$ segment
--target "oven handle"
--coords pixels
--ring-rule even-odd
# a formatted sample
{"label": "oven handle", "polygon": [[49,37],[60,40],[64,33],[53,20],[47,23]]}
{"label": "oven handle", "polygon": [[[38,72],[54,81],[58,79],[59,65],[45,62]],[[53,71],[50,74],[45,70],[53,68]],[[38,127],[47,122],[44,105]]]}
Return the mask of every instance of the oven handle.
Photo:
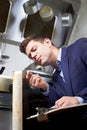
{"label": "oven handle", "polygon": [[7,110],[12,110],[12,107],[8,105],[0,105],[0,109]]}

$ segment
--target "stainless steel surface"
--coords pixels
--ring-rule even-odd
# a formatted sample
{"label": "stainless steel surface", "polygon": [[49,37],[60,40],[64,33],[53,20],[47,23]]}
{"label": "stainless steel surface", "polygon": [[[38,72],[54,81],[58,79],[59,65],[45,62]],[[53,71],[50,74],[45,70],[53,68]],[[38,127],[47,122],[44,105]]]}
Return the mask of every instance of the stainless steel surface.
{"label": "stainless steel surface", "polygon": [[[2,0],[2,2],[4,1],[8,1],[8,3],[11,3],[11,8],[9,8],[10,13],[9,13],[6,15],[10,17],[7,17],[7,21],[5,27],[4,25],[5,29],[4,29],[6,33],[7,34],[5,34],[1,32],[0,34],[0,39],[3,41],[9,44],[18,45],[19,45],[19,44],[25,37],[24,38],[24,33],[26,33],[26,31],[25,26],[27,29],[29,25],[27,23],[26,25],[27,18],[28,20],[28,16],[25,12],[23,6],[24,3],[28,1],[29,0]],[[54,0],[37,0],[38,8],[39,10],[43,5],[47,5],[49,6],[53,9],[54,13],[54,15],[58,17],[59,16],[59,12],[66,13],[66,12],[70,13],[74,16],[78,12],[80,5],[80,0],[59,0],[61,1],[57,0],[53,1]],[[62,38],[64,41],[64,43],[68,34],[69,32],[70,34],[69,29],[67,32],[63,32],[62,34],[67,33],[66,37],[62,37]],[[37,32],[39,32],[39,21],[37,21],[37,25],[38,27]],[[0,13],[4,19],[3,11],[0,11]],[[32,28],[33,28],[33,24],[32,22],[32,27],[31,30],[34,30]],[[2,36],[2,35],[6,35],[6,37],[3,37]],[[36,19],[38,19],[38,15],[37,14]],[[30,32],[30,31],[29,29],[28,32],[29,34]],[[7,9],[7,5],[5,5],[6,7]],[[32,34],[33,32],[31,31],[31,32]],[[0,2],[1,4],[1,0]],[[71,27],[72,29],[72,26]],[[52,34],[51,35],[52,37]],[[2,40],[1,38],[2,37]],[[4,41],[3,39],[4,38]]]}
{"label": "stainless steel surface", "polygon": [[72,24],[72,15],[69,13],[64,13],[62,16],[62,26],[65,26],[70,27]]}
{"label": "stainless steel surface", "polygon": [[37,70],[28,70],[34,74],[37,74],[41,76],[46,82],[50,82],[52,77],[52,73],[48,73]]}
{"label": "stainless steel surface", "polygon": [[0,92],[0,130],[12,130],[12,97],[11,93]]}
{"label": "stainless steel surface", "polygon": [[5,108],[1,109],[0,107],[0,130],[12,130],[12,111]]}
{"label": "stainless steel surface", "polygon": [[37,70],[38,71],[34,70],[28,70],[31,72],[35,74],[38,74],[44,77],[51,78],[52,77],[52,73],[48,73]]}
{"label": "stainless steel surface", "polygon": [[23,4],[24,9],[26,14],[33,14],[37,12],[38,10],[38,5],[36,0],[29,0]]}
{"label": "stainless steel surface", "polygon": [[53,9],[49,6],[44,6],[40,9],[39,13],[43,21],[48,21],[52,19],[54,15]]}
{"label": "stainless steel surface", "polygon": [[0,75],[0,91],[5,92],[9,92],[9,87],[12,83],[12,78],[8,76],[2,75]]}
{"label": "stainless steel surface", "polygon": [[37,64],[37,63],[33,63],[31,64],[25,68],[23,72],[24,72],[25,76],[27,72],[28,71],[32,71],[30,72],[35,73],[41,75],[46,81],[50,81],[54,70],[54,68],[50,66],[44,66],[44,67],[40,65]]}
{"label": "stainless steel surface", "polygon": [[47,37],[51,38],[52,36],[52,34],[54,26],[55,17],[53,17],[50,21],[46,21],[46,22],[42,20],[39,14],[39,12],[38,12],[33,15],[28,15],[25,27],[24,32],[24,36],[25,38],[31,34],[37,33],[40,34],[45,35]]}

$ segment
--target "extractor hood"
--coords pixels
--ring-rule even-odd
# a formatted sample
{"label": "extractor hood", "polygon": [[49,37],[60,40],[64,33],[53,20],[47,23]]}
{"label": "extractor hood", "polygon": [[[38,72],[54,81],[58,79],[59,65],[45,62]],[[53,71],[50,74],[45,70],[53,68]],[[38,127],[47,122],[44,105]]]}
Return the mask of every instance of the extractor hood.
{"label": "extractor hood", "polygon": [[[62,15],[66,13],[68,13],[72,15],[72,25],[69,27],[65,27],[61,28],[59,27],[58,29],[64,29],[61,31],[65,30],[62,34],[63,34],[63,41],[62,41],[64,44],[68,36],[69,39],[70,32],[72,31],[69,31],[73,28],[75,21],[76,17],[78,14],[78,13],[80,6],[80,0],[36,0],[36,1],[38,5],[38,10],[35,14],[31,15],[26,14],[25,10],[24,12],[23,4],[29,0],[0,0],[0,35],[0,42],[4,42],[9,44],[18,45],[19,45],[21,41],[29,35],[29,34],[37,32],[45,33],[49,35],[51,37],[53,36],[54,28],[56,26],[54,26],[56,18],[60,16],[59,14],[61,14],[61,22],[62,20]],[[47,22],[42,21],[39,15],[39,11],[42,6],[44,6],[45,5],[50,6],[52,8],[54,12],[54,16],[52,20]],[[41,32],[42,27],[44,27],[42,31]],[[60,23],[59,26],[61,25]],[[62,30],[58,30],[60,31]]]}

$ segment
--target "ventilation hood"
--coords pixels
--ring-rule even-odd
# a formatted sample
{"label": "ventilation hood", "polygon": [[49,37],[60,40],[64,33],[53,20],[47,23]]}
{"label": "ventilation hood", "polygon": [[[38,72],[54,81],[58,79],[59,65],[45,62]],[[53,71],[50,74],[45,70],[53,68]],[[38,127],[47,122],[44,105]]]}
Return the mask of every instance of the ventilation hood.
{"label": "ventilation hood", "polygon": [[[54,27],[56,19],[61,15],[61,23],[62,21],[62,14],[71,14],[72,18],[72,25],[69,27],[58,28],[60,27],[57,28],[60,29],[66,30],[66,32],[67,33],[63,34],[63,41],[64,43],[68,36],[69,39],[70,31],[73,27],[75,22],[76,16],[78,15],[78,11],[80,7],[80,0],[36,0],[38,7],[38,11],[34,13],[36,14],[31,15],[27,14],[24,10],[23,4],[29,0],[0,0],[0,19],[3,19],[0,22],[0,42],[4,42],[6,43],[15,45],[19,45],[21,41],[25,38],[31,33],[38,32],[40,31],[40,27],[45,27],[42,32],[43,33],[47,32],[52,39],[53,37]],[[43,20],[42,22],[41,19],[39,15],[39,11],[42,6],[44,6],[45,5],[50,6],[53,10],[54,12],[54,16],[52,20],[47,23],[46,24]],[[61,24],[57,25],[60,26],[61,26]],[[62,30],[58,30],[60,31]]]}

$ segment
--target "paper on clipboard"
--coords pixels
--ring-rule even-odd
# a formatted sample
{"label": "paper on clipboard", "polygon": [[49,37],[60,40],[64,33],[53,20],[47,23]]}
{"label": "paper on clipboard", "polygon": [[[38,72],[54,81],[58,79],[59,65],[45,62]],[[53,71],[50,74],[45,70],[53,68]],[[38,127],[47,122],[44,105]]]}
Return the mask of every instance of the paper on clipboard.
{"label": "paper on clipboard", "polygon": [[38,113],[29,117],[25,118],[28,120],[33,118],[37,118],[39,122],[40,121],[44,120],[42,121],[47,120],[48,120],[48,115],[52,115],[50,114],[54,115],[65,111],[71,110],[74,111],[72,110],[82,111],[87,110],[87,103],[82,103],[84,104],[81,104],[69,106],[62,107],[58,108],[54,106],[53,106],[50,108],[47,109],[49,110],[41,114]]}

